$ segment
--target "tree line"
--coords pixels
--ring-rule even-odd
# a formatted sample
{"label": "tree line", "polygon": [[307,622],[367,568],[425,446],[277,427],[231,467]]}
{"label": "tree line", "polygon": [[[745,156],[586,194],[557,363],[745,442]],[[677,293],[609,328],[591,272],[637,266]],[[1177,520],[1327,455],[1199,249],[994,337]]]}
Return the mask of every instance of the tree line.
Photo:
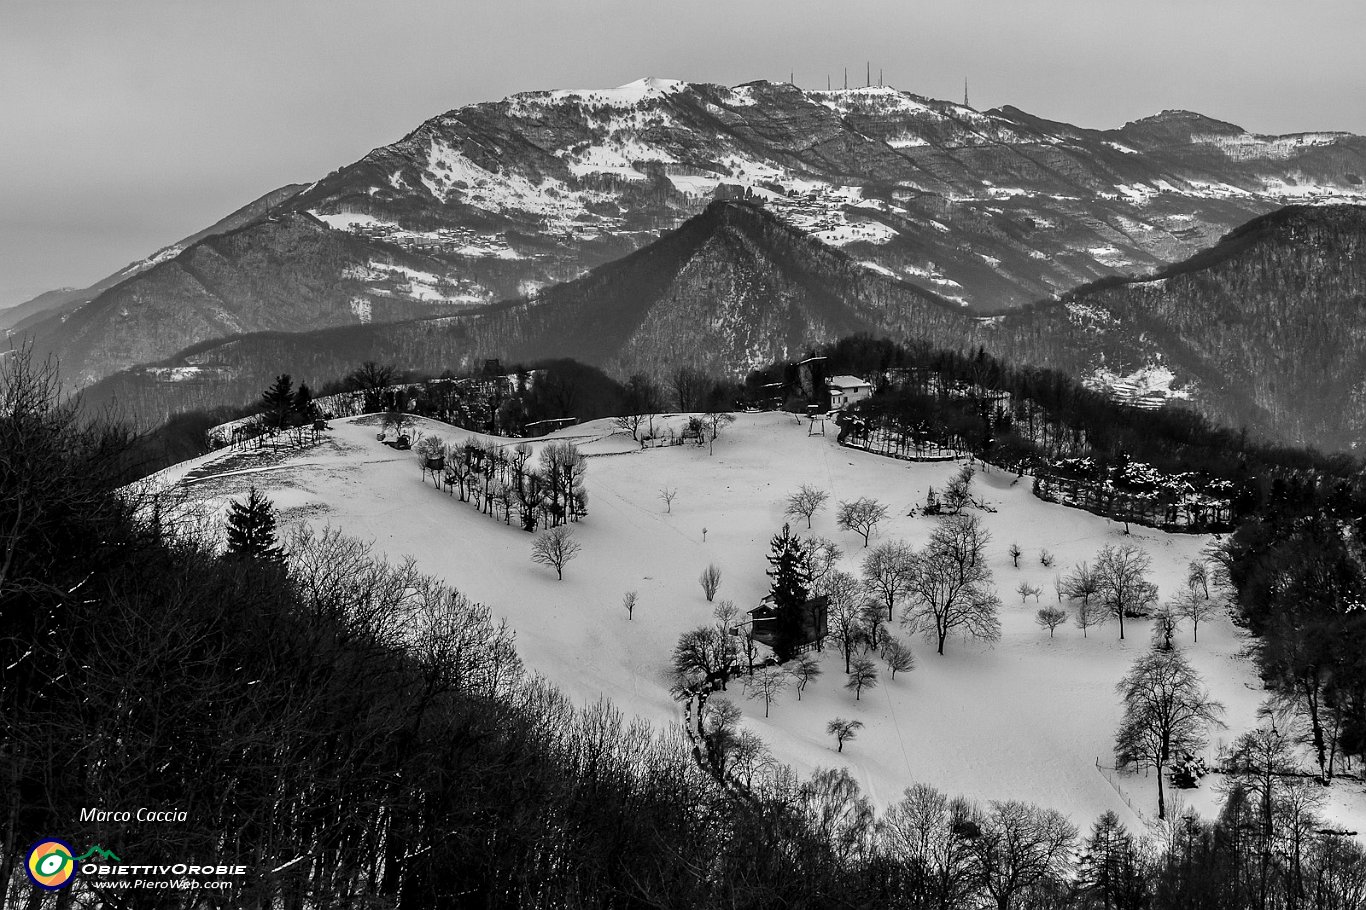
{"label": "tree line", "polygon": [[[1239,514],[1249,514],[1268,499],[1274,479],[1320,475],[1348,478],[1360,470],[1359,459],[1343,454],[1324,455],[1313,450],[1264,443],[1242,429],[1219,426],[1194,411],[1172,404],[1152,412],[1123,405],[1056,370],[1013,365],[980,349],[968,352],[936,347],[928,343],[898,343],[864,334],[809,349],[808,356],[824,356],[826,374],[852,373],[873,380],[883,411],[914,411],[929,430],[960,437],[965,448],[980,454],[990,439],[991,459],[1002,463],[1031,457],[1049,459],[1091,457],[1101,470],[1128,462],[1143,462],[1167,474],[1200,473],[1237,482],[1249,490]],[[746,380],[747,394],[757,397],[765,383],[782,382],[790,395],[799,390],[794,364],[778,363],[751,374]],[[997,398],[983,392],[1006,393],[1017,411],[996,411]]]}

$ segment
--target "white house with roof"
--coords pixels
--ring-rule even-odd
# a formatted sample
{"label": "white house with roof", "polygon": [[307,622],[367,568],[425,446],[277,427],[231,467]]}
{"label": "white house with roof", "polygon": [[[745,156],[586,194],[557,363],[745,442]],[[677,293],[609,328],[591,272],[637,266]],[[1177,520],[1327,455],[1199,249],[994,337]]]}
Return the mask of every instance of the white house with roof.
{"label": "white house with roof", "polygon": [[830,409],[838,409],[870,397],[874,389],[870,382],[850,375],[840,375],[828,379],[826,384],[830,400]]}

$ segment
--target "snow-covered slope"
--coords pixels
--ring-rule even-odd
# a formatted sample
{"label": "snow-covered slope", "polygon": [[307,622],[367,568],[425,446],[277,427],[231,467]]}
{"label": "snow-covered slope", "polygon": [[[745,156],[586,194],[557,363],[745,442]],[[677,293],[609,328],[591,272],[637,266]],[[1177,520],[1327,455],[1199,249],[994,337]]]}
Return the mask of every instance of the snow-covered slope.
{"label": "snow-covered slope", "polygon": [[[692,446],[642,450],[603,421],[560,432],[588,454],[589,518],[573,527],[584,551],[566,567],[564,581],[529,559],[531,538],[424,484],[413,453],[392,451],[375,440],[375,426],[338,421],[328,443],[297,455],[256,461],[223,450],[162,475],[217,511],[254,484],[274,500],[284,521],[328,525],[367,539],[395,559],[408,554],[513,624],[524,660],[579,702],[608,697],[625,711],[663,725],[679,722],[665,667],[680,633],[712,620],[697,575],[711,562],[724,572],[718,596],[747,609],[766,593],[768,540],[782,526],[784,498],[805,482],[828,491],[833,501],[873,495],[891,508],[876,538],[923,545],[935,519],[905,515],[957,468],[954,464],[909,464],[838,447],[831,436],[811,436],[787,414],[744,415],[718,439],[714,455]],[[779,758],[801,771],[846,764],[878,804],[888,804],[915,780],[985,799],[1023,799],[1062,809],[1084,826],[1110,808],[1135,827],[1156,808],[1153,781],[1129,774],[1112,783],[1095,765],[1107,765],[1120,710],[1113,685],[1149,643],[1147,622],[1131,620],[1122,643],[1113,624],[1083,633],[1067,625],[1052,639],[1033,622],[1036,608],[1053,600],[1052,577],[1107,544],[1137,543],[1153,557],[1155,580],[1164,594],[1174,593],[1208,538],[1123,528],[1091,514],[1042,502],[1029,494],[1029,479],[995,471],[978,475],[978,494],[997,511],[978,513],[992,536],[988,557],[1003,603],[1003,639],[993,647],[952,638],[942,658],[920,638],[897,632],[914,650],[919,667],[881,684],[857,701],[843,687],[842,661],[832,647],[821,656],[825,673],[798,702],[789,690],[764,720],[762,702],[746,700],[736,684],[729,694]],[[1201,626],[1198,644],[1183,630],[1179,642],[1227,710],[1228,730],[1213,732],[1211,750],[1251,726],[1262,692],[1251,665],[1237,656],[1244,643],[1226,618]],[[863,554],[858,536],[838,531],[829,510],[817,514],[812,533],[836,539],[845,550],[844,568],[854,572]],[[838,755],[824,725],[835,716],[863,720],[866,729]],[[420,419],[417,432],[457,440],[472,434]],[[1211,813],[1216,794],[1209,787],[1185,797],[1199,812]],[[1342,785],[1334,788],[1338,816],[1360,811]],[[1013,592],[1022,579],[1046,591],[1037,605]],[[620,599],[630,589],[640,594],[634,620],[628,620]],[[1006,553],[1013,541],[1026,551],[1017,570]],[[669,512],[658,495],[665,486],[678,490]],[[1038,562],[1044,548],[1057,558],[1052,570]]]}

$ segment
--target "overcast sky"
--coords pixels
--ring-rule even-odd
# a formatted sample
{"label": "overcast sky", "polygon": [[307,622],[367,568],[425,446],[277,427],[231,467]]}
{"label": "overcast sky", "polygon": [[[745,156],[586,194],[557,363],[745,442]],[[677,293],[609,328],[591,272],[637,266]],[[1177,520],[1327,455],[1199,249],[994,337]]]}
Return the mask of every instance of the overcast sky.
{"label": "overcast sky", "polygon": [[1168,108],[1189,108],[1263,133],[1332,129],[1366,133],[1366,4],[1359,0],[815,0],[378,0],[366,3],[332,0],[0,0],[0,306],[54,287],[87,284],[200,228],[278,185],[313,180],[401,136],[429,116],[463,104],[530,89],[608,87],[649,75],[731,84],[765,78],[824,88],[827,74],[863,75],[865,59],[893,85],[933,97],[960,99],[965,76],[977,108],[1011,104],[1044,117],[1105,129]]}

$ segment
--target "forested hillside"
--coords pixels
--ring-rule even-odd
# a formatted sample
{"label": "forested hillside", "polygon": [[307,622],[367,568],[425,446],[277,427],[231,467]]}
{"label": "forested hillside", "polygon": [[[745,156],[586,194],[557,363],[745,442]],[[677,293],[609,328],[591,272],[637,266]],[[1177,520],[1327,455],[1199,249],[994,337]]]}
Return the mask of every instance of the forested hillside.
{"label": "forested hillside", "polygon": [[465,315],[292,334],[268,333],[195,346],[155,368],[129,371],[94,385],[84,393],[89,405],[116,401],[135,413],[159,418],[181,409],[247,401],[277,373],[285,370],[315,385],[342,375],[364,360],[391,362],[417,372],[468,371],[494,356],[509,364],[564,356],[603,367],[621,378],[637,372],[660,377],[686,365],[721,376],[739,377],[752,366],[794,356],[811,344],[858,332],[927,338],[948,346],[970,337],[974,322],[954,305],[906,283],[885,278],[781,222],[757,206],[740,203],[717,203],[660,241],[574,281],[545,290],[531,297],[479,309]]}
{"label": "forested hillside", "polygon": [[1293,207],[1260,218],[1231,233],[1214,247],[1147,280],[1109,283],[1007,316],[988,335],[987,345],[1010,359],[1054,366],[1081,377],[1101,370],[1120,376],[1155,366],[1168,368],[1197,407],[1218,421],[1250,429],[1271,438],[1333,450],[1356,448],[1366,441],[1366,208],[1350,206],[1315,208]]}
{"label": "forested hillside", "polygon": [[114,402],[150,423],[187,408],[244,403],[282,371],[316,385],[339,377],[365,360],[391,362],[416,373],[467,372],[493,356],[512,363],[567,356],[605,369],[622,380],[635,372],[660,377],[686,365],[734,379],[767,362],[794,358],[814,345],[859,332],[966,352],[982,347],[1013,364],[1050,366],[1104,391],[1127,377],[1163,376],[1165,400],[1269,440],[1345,451],[1361,441],[1366,401],[1366,211],[1358,206],[1294,207],[1256,220],[1211,248],[1152,279],[1108,282],[1010,314],[982,318],[911,284],[888,277],[789,227],[761,206],[719,202],[658,242],[563,285],[457,316],[347,327],[312,333],[264,333],[197,345],[154,367],[123,372],[86,390],[89,404]]}

